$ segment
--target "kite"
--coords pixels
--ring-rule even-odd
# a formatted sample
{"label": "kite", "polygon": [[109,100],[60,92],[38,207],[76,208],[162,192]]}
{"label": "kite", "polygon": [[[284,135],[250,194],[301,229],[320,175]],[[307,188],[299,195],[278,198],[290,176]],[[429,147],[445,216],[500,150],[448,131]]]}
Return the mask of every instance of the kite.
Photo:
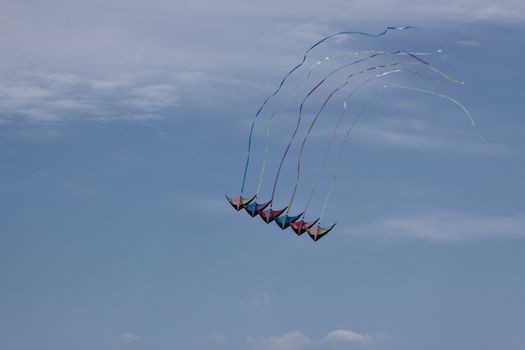
{"label": "kite", "polygon": [[[447,83],[460,84],[464,83],[435,67],[421,57],[440,54],[444,51],[440,49],[429,52],[419,52],[400,49],[388,51],[380,50],[345,51],[323,56],[315,61],[303,75],[303,78],[288,98],[288,102],[300,94],[314,75],[314,70],[324,64],[344,60],[346,56],[357,56],[358,58],[340,64],[321,77],[299,100],[295,122],[281,156],[271,161],[275,174],[268,198],[259,202],[263,182],[270,157],[275,151],[270,152],[271,141],[270,137],[275,120],[275,113],[268,114],[268,122],[266,129],[261,165],[255,192],[245,196],[246,185],[253,153],[254,131],[257,123],[265,114],[265,108],[273,98],[280,96],[285,86],[293,84],[295,76],[301,74],[301,69],[315,49],[337,37],[361,37],[370,39],[384,36],[391,31],[403,31],[416,28],[411,26],[387,27],[377,34],[357,31],[344,31],[329,35],[319,40],[304,51],[301,61],[286,73],[273,93],[266,97],[255,113],[248,135],[247,155],[242,172],[240,195],[233,197],[226,196],[229,203],[237,211],[246,211],[250,217],[258,217],[267,224],[274,222],[282,230],[291,229],[298,237],[306,233],[313,241],[317,241],[333,230],[337,223],[323,224],[324,215],[335,186],[340,166],[343,159],[343,150],[355,126],[372,100],[366,103],[350,122],[345,122],[345,116],[355,94],[379,81],[409,76],[441,86]],[[322,119],[328,119],[332,113],[326,112],[335,102],[341,93],[350,88],[343,100],[342,109],[331,131],[329,141],[320,164],[313,171],[317,174],[309,190],[300,185],[302,178],[302,161],[308,154],[306,147],[313,131]],[[310,216],[309,210],[327,166],[328,160],[337,141],[340,149],[336,155],[328,187],[318,215]],[[465,106],[455,99],[445,94],[424,88],[407,85],[403,83],[387,82],[376,91],[392,88],[402,89],[431,95],[445,99],[460,107],[473,128],[477,130],[477,125]],[[277,190],[282,170],[290,166],[296,169],[290,196],[285,206],[277,207],[278,199],[282,202],[283,198]],[[320,97],[322,102],[303,132],[301,128],[309,114],[305,106]],[[306,198],[302,212],[291,214],[299,192]],[[288,155],[295,146],[298,150],[295,162],[287,162]],[[407,60],[386,61],[403,55]],[[322,99],[323,89],[328,89],[329,93]],[[297,142],[297,136],[302,132],[302,142]],[[340,130],[348,123],[346,132]]]}

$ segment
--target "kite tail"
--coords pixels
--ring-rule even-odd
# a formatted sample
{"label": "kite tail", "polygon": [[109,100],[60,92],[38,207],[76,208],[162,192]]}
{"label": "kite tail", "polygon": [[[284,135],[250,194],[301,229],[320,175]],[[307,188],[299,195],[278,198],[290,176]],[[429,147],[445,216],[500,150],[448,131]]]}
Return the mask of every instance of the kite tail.
{"label": "kite tail", "polygon": [[274,182],[272,192],[271,201],[272,205],[276,190],[277,183],[279,178],[281,169],[285,159],[288,153],[292,143],[296,135],[300,125],[302,118],[302,113],[304,104],[308,97],[327,79],[322,79],[317,85],[313,87],[303,100],[299,108],[299,116],[294,131],[286,148],[281,159],[276,176]]}
{"label": "kite tail", "polygon": [[[302,156],[304,152],[305,145],[308,137],[315,125],[317,120],[319,117],[322,111],[328,103],[335,93],[348,84],[348,81],[342,85],[332,91],[325,100],[322,105],[320,109],[313,120],[301,145],[298,159],[296,177],[296,181],[292,195],[288,207],[288,211],[293,204],[293,203],[297,190],[300,176],[301,162]],[[278,178],[274,179],[277,183]]]}
{"label": "kite tail", "polygon": [[[331,140],[329,145],[325,153],[316,181],[315,181],[307,201],[305,208],[303,212],[306,213],[314,193],[320,180],[322,174],[329,154],[342,120],[347,110],[347,104],[349,99],[361,88],[367,83],[375,78],[387,75],[388,74],[401,71],[406,71],[414,74],[428,80],[431,80],[437,83],[441,84],[443,82],[434,78],[422,74],[416,71],[407,68],[403,68],[403,69],[386,72],[382,74],[376,76],[365,81],[352,91],[346,98],[343,103],[343,109],[338,120],[336,125],[332,133]],[[366,104],[359,113],[352,124],[344,139],[343,144],[345,144],[349,134],[359,118],[366,108]],[[326,199],[321,212],[320,219],[324,213],[326,206]],[[335,179],[333,179],[330,187],[329,194],[332,190],[334,185]],[[338,162],[341,156],[341,152],[340,151]]]}
{"label": "kite tail", "polygon": [[322,219],[336,183],[337,177],[341,162],[343,153],[344,147],[348,139],[351,132],[366,109],[369,103],[365,104],[358,114],[357,114],[349,128],[346,133],[339,151],[338,156],[336,170],[330,184],[330,186],[324,201],[320,214],[319,219],[320,223]]}
{"label": "kite tail", "polygon": [[328,158],[330,152],[339,128],[345,114],[347,110],[347,103],[346,99],[343,103],[343,109],[339,117],[336,125],[332,133],[330,142],[326,152],[325,153],[317,178],[311,191],[308,198],[307,202],[303,211],[304,215],[307,211],[314,193],[319,182]]}
{"label": "kite tail", "polygon": [[243,173],[243,177],[241,189],[241,193],[243,194],[246,182],[246,178],[250,160],[252,138],[255,122],[265,106],[272,97],[278,94],[287,79],[291,74],[302,66],[306,60],[309,52],[322,43],[327,40],[334,37],[344,35],[358,35],[370,37],[378,37],[384,35],[391,30],[403,30],[416,28],[412,26],[408,26],[398,27],[388,26],[381,32],[377,34],[355,31],[348,31],[340,32],[324,37],[306,50],[303,55],[302,61],[290,70],[281,81],[278,87],[271,95],[267,97],[257,111],[253,120],[249,135],[248,146],[248,152]]}
{"label": "kite tail", "polygon": [[258,183],[256,192],[256,196],[258,196],[259,195],[262,182],[264,175],[268,157],[269,145],[269,138],[272,126],[272,122],[274,117],[274,114],[272,114],[268,124],[266,135],[266,142],[264,152],[264,158]]}
{"label": "kite tail", "polygon": [[415,58],[418,56],[425,56],[432,55],[437,53],[441,53],[444,51],[440,49],[435,51],[429,52],[412,52],[400,50],[395,51],[391,52],[374,50],[360,51],[354,51],[337,53],[323,58],[319,60],[312,64],[306,76],[301,84],[291,96],[292,97],[296,95],[304,86],[310,77],[314,69],[323,62],[342,55],[356,55],[373,54],[368,59],[372,58],[378,55],[410,55]]}
{"label": "kite tail", "polygon": [[[382,89],[389,87],[393,87],[410,90],[426,93],[434,96],[443,98],[459,106],[467,117],[472,127],[477,131],[478,135],[482,141],[486,141],[480,133],[477,125],[467,108],[463,104],[447,95],[441,94],[431,90],[427,90],[393,83],[384,85]],[[346,134],[340,149],[337,162],[336,171],[333,177],[322,207],[319,222],[321,221],[335,186],[342,158],[343,150],[351,132],[370,102],[368,102],[354,119]],[[428,79],[428,77],[422,76],[424,77]]]}
{"label": "kite tail", "polygon": [[[346,110],[346,106],[347,100],[357,92],[361,88],[368,83],[376,78],[388,75],[388,74],[403,71],[400,69],[390,71],[380,74],[368,79],[363,82],[350,93],[344,102],[344,109],[340,117],[334,133],[335,134],[339,125],[341,118],[343,117]],[[329,95],[313,120],[308,131],[308,132],[303,141],[301,152],[305,144],[309,135],[315,124],[320,114],[326,105],[328,101],[333,95],[337,91],[342,88],[350,82],[349,78],[344,84],[337,88]],[[307,201],[304,212],[305,214],[308,208],[317,183],[315,183],[310,195]],[[328,153],[326,153],[320,170],[319,179],[322,172]],[[299,168],[302,156],[302,151],[299,155],[298,164]],[[296,189],[299,182],[299,170],[298,175],[296,179]],[[328,152],[329,152],[331,145],[329,145]],[[361,72],[355,73],[360,74]]]}
{"label": "kite tail", "polygon": [[477,134],[481,141],[486,142],[485,138],[481,134],[477,124],[466,107],[458,101],[449,96],[429,90],[422,89],[403,85],[395,84],[389,84],[389,86],[421,92],[429,94],[446,99],[460,107],[466,116],[471,126],[475,129]]}
{"label": "kite tail", "polygon": [[[321,113],[335,93],[350,83],[351,79],[356,75],[366,73],[379,68],[391,67],[403,64],[423,65],[427,67],[432,67],[426,62],[419,59],[416,61],[400,61],[392,63],[373,66],[355,73],[350,74],[346,79],[344,83],[332,91],[326,98],[309,127],[307,134],[302,142],[299,154],[297,166],[296,179],[293,192],[289,203],[288,210],[290,210],[296,195],[297,190],[300,177],[300,169],[302,156],[306,142]],[[282,160],[281,165],[289,149],[291,143],[292,143],[302,118],[302,110],[305,102],[308,98],[326,79],[325,77],[311,90],[303,100],[300,107],[300,115],[298,119],[298,123],[295,131],[286,150]],[[376,78],[396,72],[402,71],[405,69],[400,69],[392,71],[385,72],[367,80],[360,85],[360,87],[372,80]],[[456,80],[434,68],[433,70],[446,77],[446,78],[455,82]],[[274,186],[274,192],[280,173],[280,167],[275,179]]]}

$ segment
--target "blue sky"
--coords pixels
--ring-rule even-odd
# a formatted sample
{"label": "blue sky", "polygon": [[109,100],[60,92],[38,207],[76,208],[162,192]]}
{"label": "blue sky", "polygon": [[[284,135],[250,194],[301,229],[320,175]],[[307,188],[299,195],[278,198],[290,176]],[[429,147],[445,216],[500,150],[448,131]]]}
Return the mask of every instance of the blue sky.
{"label": "blue sky", "polygon": [[[0,6],[0,156],[0,349],[171,349],[290,350],[345,349],[442,350],[523,349],[525,342],[525,221],[524,102],[522,95],[525,5],[515,1],[327,1],[248,2],[234,1],[56,1],[36,2],[4,0]],[[372,101],[349,141],[325,222],[338,221],[336,229],[317,243],[231,210],[222,195],[239,191],[248,130],[257,108],[309,45],[326,35],[343,30],[379,32],[388,25],[415,25],[415,30],[393,33],[373,41],[357,38],[333,41],[312,53],[312,59],[340,51],[373,49],[427,51],[443,49],[443,54],[427,57],[432,64],[466,83],[461,86],[438,86],[404,75],[388,80],[445,92],[468,106],[486,142],[482,142],[458,107],[442,99],[396,89],[356,95],[356,106]],[[296,117],[296,105],[286,101],[292,86],[269,106],[278,113],[272,135],[273,157],[280,155]],[[311,137],[305,168],[315,168],[328,141],[330,119],[324,119]],[[283,205],[292,184],[293,152],[278,191]],[[262,151],[265,127],[262,121],[255,132],[255,165]],[[311,117],[327,88],[308,107],[306,117]],[[257,168],[251,169],[247,188],[255,189]],[[334,103],[325,115],[332,120],[341,106]],[[263,185],[263,196],[269,195],[271,175]],[[306,171],[304,188],[314,175]],[[268,173],[276,171],[273,158]]]}

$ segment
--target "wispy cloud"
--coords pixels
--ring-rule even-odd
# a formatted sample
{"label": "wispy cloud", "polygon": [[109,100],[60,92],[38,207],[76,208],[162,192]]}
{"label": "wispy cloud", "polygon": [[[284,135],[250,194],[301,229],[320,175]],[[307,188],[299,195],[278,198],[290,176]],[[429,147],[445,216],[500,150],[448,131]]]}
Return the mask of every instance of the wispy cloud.
{"label": "wispy cloud", "polygon": [[359,345],[371,345],[375,344],[384,343],[390,341],[390,335],[386,333],[367,334],[363,334],[349,329],[345,330],[343,329],[339,329],[330,332],[322,339],[325,341],[331,343],[345,343]]}
{"label": "wispy cloud", "polygon": [[224,196],[221,197],[209,198],[200,197],[198,198],[190,198],[183,203],[186,205],[190,205],[199,210],[204,211],[218,213],[216,212],[223,213],[231,213],[232,208]]}
{"label": "wispy cloud", "polygon": [[[347,143],[358,142],[374,146],[391,147],[421,151],[455,152],[488,156],[509,156],[519,154],[519,151],[505,144],[488,141],[479,137],[480,131],[470,128],[466,123],[464,129],[442,127],[428,121],[424,114],[421,118],[400,116],[393,118],[386,118],[367,114],[366,119],[373,121],[362,120],[356,124]],[[333,127],[313,131],[310,138],[332,138]],[[413,101],[409,104],[415,109],[419,109],[419,103]],[[338,130],[337,137],[341,138],[342,131]],[[340,128],[346,132],[346,126]]]}
{"label": "wispy cloud", "polygon": [[213,332],[211,336],[212,341],[216,344],[222,344],[226,342],[226,336],[223,332],[215,331],[217,332]]}
{"label": "wispy cloud", "polygon": [[93,111],[94,106],[90,100],[80,95],[67,93],[72,87],[77,84],[77,76],[70,74],[33,74],[29,72],[21,72],[0,81],[0,119],[7,121],[14,118],[22,118],[33,121],[56,121],[60,119],[62,115],[73,116],[82,112],[82,114]]}
{"label": "wispy cloud", "polygon": [[478,41],[470,40],[460,40],[456,41],[456,43],[461,46],[465,46],[476,47],[480,46],[480,43]]}
{"label": "wispy cloud", "polygon": [[[4,53],[0,61],[1,84],[0,89],[0,123],[19,119],[41,122],[83,119],[100,120],[140,120],[163,117],[163,109],[183,103],[202,105],[230,107],[232,102],[256,97],[272,88],[279,76],[308,44],[331,32],[348,28],[349,23],[379,32],[386,22],[406,23],[450,20],[471,21],[519,21],[525,19],[525,5],[522,1],[502,0],[497,3],[473,0],[457,2],[452,0],[423,2],[412,0],[360,0],[352,2],[331,0],[319,8],[313,0],[304,1],[294,0],[284,3],[274,0],[265,3],[234,0],[219,3],[208,0],[193,3],[157,1],[129,3],[123,0],[97,1],[91,2],[71,1],[67,7],[57,6],[60,2],[52,0],[43,5],[11,0],[2,2],[0,41]],[[270,23],[265,26],[251,25],[248,30],[239,30],[243,23]],[[476,45],[474,40],[459,40],[459,45]],[[336,23],[345,23],[343,28]],[[317,18],[328,18],[324,22]]]}
{"label": "wispy cloud", "polygon": [[466,153],[472,153],[490,156],[512,155],[518,152],[506,145],[482,140],[476,136],[478,131],[467,128],[463,131],[441,128],[424,121],[411,118],[395,118],[395,122],[387,119],[377,118],[378,122],[372,123],[365,122],[357,126],[352,137],[358,140],[369,144],[380,145],[391,147],[408,148],[420,150],[447,151],[452,151]]}
{"label": "wispy cloud", "polygon": [[138,336],[133,333],[129,332],[124,332],[120,334],[120,336],[121,340],[126,344],[133,344],[138,342],[142,340],[142,338]]}
{"label": "wispy cloud", "polygon": [[84,120],[101,120],[105,121],[120,120],[144,120],[161,118],[163,110],[176,105],[179,98],[174,82],[161,84],[150,84],[151,81],[159,82],[159,73],[148,73],[143,72],[124,74],[111,78],[101,79],[86,77],[70,73],[43,73],[27,71],[6,73],[7,78],[0,81],[0,118],[3,122],[16,121],[35,122],[39,123]]}
{"label": "wispy cloud", "polygon": [[361,225],[348,230],[349,234],[364,237],[375,237],[379,236],[412,238],[443,242],[454,242],[466,240],[493,239],[525,239],[525,214],[517,214],[504,216],[474,215],[455,213],[438,213],[434,212],[410,216],[391,216],[380,218],[375,218],[373,223]]}
{"label": "wispy cloud", "polygon": [[365,347],[388,343],[390,340],[390,334],[383,332],[373,334],[361,333],[348,329],[338,329],[328,332],[324,337],[311,337],[297,330],[290,331],[280,336],[275,336],[248,338],[247,342],[251,349],[256,350],[295,350],[307,348],[312,349],[326,349],[327,345],[331,347],[346,346],[352,346]]}
{"label": "wispy cloud", "polygon": [[135,88],[128,93],[131,97],[121,102],[124,104],[141,110],[150,111],[156,111],[160,109],[175,105],[179,99],[176,93],[176,89],[174,86],[163,84],[153,85]]}
{"label": "wispy cloud", "polygon": [[259,337],[255,338],[248,338],[247,341],[248,344],[252,350],[294,350],[303,349],[313,341],[310,338],[301,332],[297,331],[292,331],[280,336]]}
{"label": "wispy cloud", "polygon": [[238,302],[242,305],[246,306],[253,307],[264,305],[266,305],[270,303],[270,297],[268,293],[264,293],[251,297],[238,299]]}

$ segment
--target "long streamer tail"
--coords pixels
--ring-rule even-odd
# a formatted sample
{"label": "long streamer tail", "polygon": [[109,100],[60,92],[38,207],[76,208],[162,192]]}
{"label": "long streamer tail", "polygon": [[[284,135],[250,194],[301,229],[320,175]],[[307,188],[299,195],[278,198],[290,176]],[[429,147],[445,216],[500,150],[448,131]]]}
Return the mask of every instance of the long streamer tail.
{"label": "long streamer tail", "polygon": [[[336,170],[332,179],[323,204],[319,217],[319,221],[321,221],[324,215],[328,203],[330,199],[337,180],[338,173],[340,169],[344,147],[349,139],[349,136],[355,126],[363,113],[368,106],[370,102],[369,102],[363,106],[363,107],[352,123],[347,132],[340,148],[337,161]],[[389,87],[393,87],[426,93],[438,97],[443,98],[459,106],[467,118],[470,124],[476,131],[481,140],[484,141],[483,136],[479,132],[477,124],[466,107],[463,104],[449,96],[434,91],[392,83],[390,84],[386,84],[380,89],[382,90]]]}
{"label": "long streamer tail", "polygon": [[296,95],[304,86],[313,73],[314,69],[324,62],[332,59],[339,56],[346,55],[353,55],[358,56],[367,54],[368,55],[372,54],[375,58],[375,55],[411,55],[412,57],[417,56],[427,56],[436,54],[444,52],[443,50],[439,49],[431,52],[419,52],[403,51],[399,50],[391,52],[385,51],[376,50],[358,51],[354,51],[340,52],[332,55],[326,56],[312,64],[306,76],[301,84],[291,96],[292,97]]}
{"label": "long streamer tail", "polygon": [[[321,113],[334,95],[351,82],[353,77],[357,75],[366,73],[381,68],[392,67],[402,65],[421,65],[428,68],[449,80],[456,83],[460,83],[459,81],[447,74],[440,71],[426,62],[418,58],[418,61],[400,61],[392,63],[377,65],[348,75],[344,83],[333,90],[326,98],[312,121],[305,137],[301,145],[297,165],[296,180],[290,201],[289,200],[288,210],[290,210],[293,204],[297,192],[300,175],[301,161],[307,139],[315,125]],[[358,89],[372,80],[381,77],[394,73],[408,70],[405,68],[379,74],[363,82]],[[278,171],[274,184],[274,192],[279,177],[279,173]],[[303,102],[300,109],[300,118],[301,120]],[[310,92],[305,99],[311,95],[311,92]],[[287,151],[283,156],[283,162]]]}
{"label": "long streamer tail", "polygon": [[241,195],[244,191],[246,181],[247,173],[249,166],[253,132],[256,120],[261,113],[265,106],[272,97],[278,94],[285,82],[291,74],[302,66],[306,60],[309,52],[322,43],[334,37],[346,35],[357,35],[369,37],[379,37],[386,34],[389,30],[403,30],[415,28],[411,26],[395,27],[390,26],[385,28],[382,32],[376,34],[357,31],[346,31],[340,32],[324,37],[306,50],[300,63],[293,67],[283,78],[275,91],[265,99],[257,111],[254,117],[250,130],[248,141],[248,145],[247,156],[243,172],[243,176],[241,188]]}
{"label": "long streamer tail", "polygon": [[256,192],[256,196],[258,196],[260,192],[261,187],[264,175],[268,157],[269,145],[269,139],[271,131],[274,114],[272,114],[268,124],[266,135],[265,147],[264,152],[264,158],[263,163],[261,167],[261,171],[259,177],[259,179]]}
{"label": "long streamer tail", "polygon": [[[320,181],[329,155],[332,147],[335,141],[336,137],[343,119],[346,114],[347,110],[347,106],[350,99],[357,91],[365,85],[362,84],[349,94],[343,102],[343,107],[336,124],[333,130],[330,138],[330,142],[326,150],[318,172],[316,180],[315,180],[306,203],[303,213],[307,212],[312,199],[318,185]],[[425,79],[433,81],[440,84],[442,81],[434,79],[411,69],[406,68],[403,70],[414,74]],[[365,107],[363,109],[356,118],[358,119],[363,112]]]}
{"label": "long streamer tail", "polygon": [[438,97],[443,98],[455,104],[461,108],[468,120],[471,125],[476,131],[481,141],[486,142],[485,138],[481,134],[477,124],[466,107],[463,104],[449,96],[429,90],[413,87],[397,84],[389,84],[389,86],[405,89],[416,91],[433,95]]}

